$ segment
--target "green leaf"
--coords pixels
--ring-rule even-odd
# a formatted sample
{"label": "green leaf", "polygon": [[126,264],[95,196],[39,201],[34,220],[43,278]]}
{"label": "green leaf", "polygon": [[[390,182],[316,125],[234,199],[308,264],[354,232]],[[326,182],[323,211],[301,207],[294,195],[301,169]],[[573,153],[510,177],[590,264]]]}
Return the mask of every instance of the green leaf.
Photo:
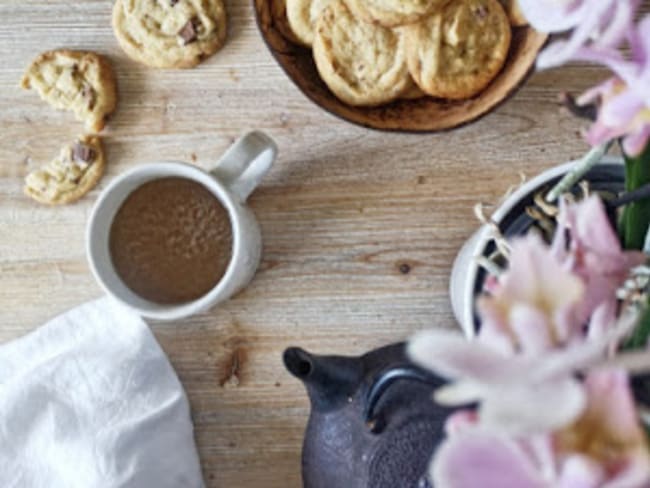
{"label": "green leaf", "polygon": [[633,349],[646,348],[648,343],[648,339],[650,335],[650,307],[646,305],[639,322],[632,334],[625,342],[623,345],[623,349]]}
{"label": "green leaf", "polygon": [[[619,223],[619,232],[622,238],[622,244],[625,249],[631,249],[642,250],[650,222],[650,197],[627,205],[623,211],[622,217]],[[650,182],[650,143],[639,156],[633,157],[625,156],[625,162],[626,178],[625,187],[626,191],[632,191]]]}

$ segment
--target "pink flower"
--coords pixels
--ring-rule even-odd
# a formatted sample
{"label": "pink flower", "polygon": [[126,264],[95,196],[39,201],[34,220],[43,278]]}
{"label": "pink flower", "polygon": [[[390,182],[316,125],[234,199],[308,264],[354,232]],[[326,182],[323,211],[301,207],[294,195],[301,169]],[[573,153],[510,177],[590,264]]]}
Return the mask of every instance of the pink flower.
{"label": "pink flower", "polygon": [[[510,435],[517,435],[543,432],[568,424],[580,414],[585,406],[585,395],[581,384],[572,377],[572,364],[568,372],[549,372],[539,359],[520,356],[504,356],[477,342],[469,342],[461,335],[440,330],[414,336],[409,346],[409,354],[415,363],[450,380],[450,384],[437,390],[434,398],[438,403],[451,406],[479,402],[478,415],[482,424]],[[554,405],[553,409],[547,408],[548,402]],[[561,362],[555,358],[551,358],[552,363]]]}
{"label": "pink flower", "polygon": [[579,307],[577,318],[580,324],[589,324],[589,334],[601,334],[604,328],[614,323],[617,304],[616,292],[623,284],[629,275],[631,269],[643,263],[646,259],[644,254],[636,251],[623,251],[619,239],[611,225],[602,202],[598,197],[593,196],[576,204],[567,204],[561,201],[561,208],[557,219],[558,225],[552,245],[552,253],[565,269],[581,278],[585,292]]}
{"label": "pink flower", "polygon": [[591,145],[596,145],[620,137],[624,137],[623,146],[625,153],[634,156],[640,154],[650,138],[650,16],[646,16],[637,26],[631,28],[627,34],[631,53],[629,60],[618,52],[598,52],[587,49],[580,51],[574,58],[604,64],[611,68],[615,76],[583,94],[578,100],[579,104],[584,105],[597,102],[600,106],[597,120],[587,133],[587,138]]}
{"label": "pink flower", "polygon": [[[645,260],[643,253],[623,251],[599,197],[591,197],[576,204],[562,203],[558,218],[558,226],[553,243],[549,247],[534,232],[512,242],[508,268],[477,302],[481,327],[474,342],[468,342],[461,334],[437,330],[418,335],[410,342],[409,353],[415,362],[453,382],[435,393],[438,402],[452,405],[479,402],[479,417],[484,425],[497,426],[502,432],[517,433],[542,432],[569,423],[585,406],[585,390],[575,377],[576,372],[601,361],[635,325],[636,314],[617,319],[618,307],[616,293],[632,268]],[[553,410],[545,407],[553,403]]]}
{"label": "pink flower", "polygon": [[541,69],[561,65],[574,57],[584,46],[597,51],[605,51],[619,46],[631,28],[636,10],[641,0],[519,0],[522,11],[533,27],[542,32],[554,33],[574,29],[568,39],[554,42],[539,55],[537,63]]}
{"label": "pink flower", "polygon": [[575,377],[576,373],[602,361],[610,347],[631,330],[637,318],[629,316],[619,321],[616,326],[603,335],[568,348],[548,350],[541,354],[516,354],[479,339],[470,342],[459,332],[440,329],[419,333],[409,342],[408,354],[415,363],[451,381],[435,392],[435,400],[439,403],[449,405],[460,405],[479,402],[478,416],[482,425],[512,435],[526,435],[546,432],[567,425],[577,418],[585,408],[586,396],[584,387]]}
{"label": "pink flower", "polygon": [[619,370],[601,370],[590,373],[584,381],[588,396],[587,408],[573,424],[553,434],[554,449],[560,456],[565,457],[565,462],[578,455],[586,457],[600,466],[608,486],[629,487],[650,486],[650,454],[644,432],[640,425],[635,403],[630,390],[626,373]]}
{"label": "pink flower", "polygon": [[627,155],[636,156],[640,154],[650,139],[650,107],[639,93],[620,79],[615,77],[608,80],[585,93],[578,100],[579,105],[587,105],[596,101],[600,107],[596,121],[589,129],[586,134],[587,140],[592,147],[620,137],[623,137],[623,149]]}
{"label": "pink flower", "polygon": [[528,354],[538,354],[550,349],[583,341],[589,336],[601,335],[615,323],[617,304],[616,290],[624,284],[632,268],[645,262],[643,253],[623,251],[600,198],[594,196],[576,204],[562,203],[557,219],[558,225],[552,245],[548,246],[534,233],[513,241],[508,268],[489,288],[489,292],[478,299],[477,308],[481,321],[481,328],[478,334],[479,340],[507,352],[518,351]]}
{"label": "pink flower", "polygon": [[447,426],[448,438],[435,453],[430,475],[437,488],[472,488],[477,487],[522,488],[647,488],[650,484],[650,455],[629,388],[626,374],[620,370],[590,372],[584,383],[587,396],[586,408],[575,421],[552,432],[534,436],[514,437],[484,427],[478,418],[466,410],[451,416]]}
{"label": "pink flower", "polygon": [[[540,31],[552,33],[571,30],[568,39],[555,41],[538,55],[537,66],[542,69],[561,65],[570,60],[590,61],[608,66],[614,73],[614,77],[586,92],[577,102],[583,105],[598,102],[600,108],[596,122],[588,131],[587,139],[591,145],[598,145],[622,137],[625,152],[632,156],[639,155],[650,139],[650,18],[646,17],[635,26],[635,15],[641,0],[519,0],[523,12],[533,26]],[[628,59],[618,49],[624,41],[628,42],[631,54]]]}
{"label": "pink flower", "polygon": [[499,279],[498,284],[490,295],[482,296],[478,301],[478,311],[481,318],[481,328],[478,335],[481,340],[498,344],[506,350],[510,347],[531,353],[538,353],[565,343],[581,329],[581,323],[577,320],[576,312],[584,297],[585,288],[581,279],[563,265],[537,234],[531,233],[512,242],[508,270]]}

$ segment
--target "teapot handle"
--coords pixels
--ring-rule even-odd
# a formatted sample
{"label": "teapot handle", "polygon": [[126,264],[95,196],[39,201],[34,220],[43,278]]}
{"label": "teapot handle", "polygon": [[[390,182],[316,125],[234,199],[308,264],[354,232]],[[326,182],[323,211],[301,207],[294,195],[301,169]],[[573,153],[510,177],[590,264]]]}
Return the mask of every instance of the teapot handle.
{"label": "teapot handle", "polygon": [[426,372],[410,364],[406,363],[397,366],[391,367],[379,373],[370,387],[366,395],[363,413],[363,418],[371,433],[376,434],[380,433],[386,425],[376,413],[376,407],[381,397],[390,387],[396,381],[405,379],[422,383],[437,388],[443,384],[443,380],[435,375]]}

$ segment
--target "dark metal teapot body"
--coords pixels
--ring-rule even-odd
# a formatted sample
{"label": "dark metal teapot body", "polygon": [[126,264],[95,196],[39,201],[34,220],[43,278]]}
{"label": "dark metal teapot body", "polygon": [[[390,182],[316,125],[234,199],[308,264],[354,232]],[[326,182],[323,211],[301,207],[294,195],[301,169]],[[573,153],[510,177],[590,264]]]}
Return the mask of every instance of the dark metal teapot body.
{"label": "dark metal teapot body", "polygon": [[359,357],[317,356],[297,348],[286,349],[284,356],[285,367],[295,376],[303,381],[311,400],[312,408],[304,439],[302,463],[303,480],[305,488],[425,488],[430,486],[426,480],[426,472],[433,453],[443,435],[443,423],[450,410],[435,405],[432,400],[432,391],[444,383],[441,379],[417,367],[407,359],[404,344],[393,344]]}

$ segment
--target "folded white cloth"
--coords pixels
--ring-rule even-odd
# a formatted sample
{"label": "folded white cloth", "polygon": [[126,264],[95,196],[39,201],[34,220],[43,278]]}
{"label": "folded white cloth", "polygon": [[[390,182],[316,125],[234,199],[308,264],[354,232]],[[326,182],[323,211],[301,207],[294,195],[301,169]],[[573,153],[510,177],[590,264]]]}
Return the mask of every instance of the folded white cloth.
{"label": "folded white cloth", "polygon": [[184,488],[200,488],[203,484],[186,395],[171,365],[146,324],[134,313],[105,298],[78,307],[52,320],[31,334],[0,347],[0,488]]}

